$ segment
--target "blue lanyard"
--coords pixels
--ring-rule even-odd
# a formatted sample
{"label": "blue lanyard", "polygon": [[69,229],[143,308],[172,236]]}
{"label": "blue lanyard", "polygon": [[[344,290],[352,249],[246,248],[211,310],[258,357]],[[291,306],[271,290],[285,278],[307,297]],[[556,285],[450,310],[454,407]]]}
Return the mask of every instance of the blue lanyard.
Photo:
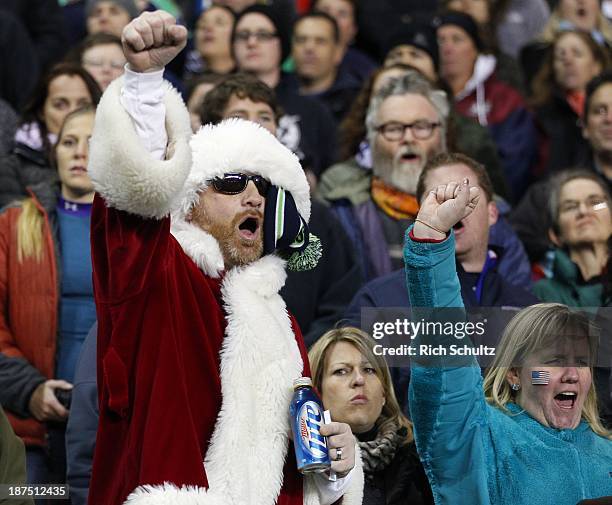
{"label": "blue lanyard", "polygon": [[475,295],[478,303],[480,306],[482,297],[482,293],[484,286],[484,281],[486,276],[488,272],[496,266],[498,259],[496,254],[492,250],[488,250],[487,255],[482,271],[479,276],[475,289]]}

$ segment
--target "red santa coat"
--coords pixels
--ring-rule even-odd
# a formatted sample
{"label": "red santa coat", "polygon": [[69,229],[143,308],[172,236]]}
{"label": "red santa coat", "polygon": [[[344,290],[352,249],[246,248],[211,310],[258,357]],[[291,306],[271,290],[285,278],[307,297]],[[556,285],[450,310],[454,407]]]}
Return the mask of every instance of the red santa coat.
{"label": "red santa coat", "polygon": [[[197,227],[173,218],[172,234],[168,212],[183,195],[183,187],[191,168],[188,114],[177,96],[169,91],[165,98],[170,154],[167,160],[155,161],[144,151],[118,98],[120,80],[106,92],[99,106],[91,145],[89,170],[101,198],[97,195],[92,215],[92,254],[98,318],[98,379],[100,399],[100,418],[89,498],[91,505],[129,504],[274,505],[318,504],[318,495],[311,479],[298,475],[291,450],[288,412],[293,378],[309,374],[307,357],[299,330],[278,293],[285,281],[284,260],[269,255],[245,267],[232,269],[224,275],[222,255],[215,239]],[[343,503],[361,503],[362,473],[351,482],[353,489]]]}

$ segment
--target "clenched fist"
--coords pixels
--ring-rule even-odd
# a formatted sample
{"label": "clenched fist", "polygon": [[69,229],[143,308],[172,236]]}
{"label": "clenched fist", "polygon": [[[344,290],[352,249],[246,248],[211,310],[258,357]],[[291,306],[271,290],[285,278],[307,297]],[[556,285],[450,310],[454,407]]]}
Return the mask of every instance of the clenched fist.
{"label": "clenched fist", "polygon": [[469,215],[475,209],[480,197],[479,187],[470,187],[467,177],[462,183],[453,182],[438,186],[429,192],[421,205],[413,230],[414,236],[418,238],[429,238],[440,239],[445,238],[445,234],[457,223]]}
{"label": "clenched fist", "polygon": [[131,70],[142,73],[143,72],[159,70],[166,66],[186,45],[187,37],[187,31],[185,27],[176,24],[175,18],[165,11],[160,10],[153,12],[145,12],[130,22],[124,29],[122,35],[123,50]]}

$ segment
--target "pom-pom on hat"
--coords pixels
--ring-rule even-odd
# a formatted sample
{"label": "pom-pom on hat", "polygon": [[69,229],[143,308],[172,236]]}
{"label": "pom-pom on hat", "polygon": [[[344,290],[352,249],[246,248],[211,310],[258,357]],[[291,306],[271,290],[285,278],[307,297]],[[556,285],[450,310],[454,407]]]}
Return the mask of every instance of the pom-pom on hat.
{"label": "pom-pom on hat", "polygon": [[238,172],[261,175],[273,184],[291,193],[300,216],[308,223],[311,207],[309,186],[304,172],[297,157],[277,140],[270,132],[256,123],[232,117],[214,125],[205,125],[193,136],[190,142],[193,160],[191,170],[184,187],[179,213],[183,219],[198,200],[198,193],[209,185],[210,181],[216,177],[221,177],[225,174]]}

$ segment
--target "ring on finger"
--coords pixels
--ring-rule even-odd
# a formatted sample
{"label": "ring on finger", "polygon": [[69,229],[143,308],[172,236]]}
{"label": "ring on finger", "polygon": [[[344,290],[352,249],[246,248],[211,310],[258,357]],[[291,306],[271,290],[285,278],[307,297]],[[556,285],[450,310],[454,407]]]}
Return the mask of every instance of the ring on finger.
{"label": "ring on finger", "polygon": [[341,461],[342,457],[342,448],[336,448],[336,455],[334,461]]}

